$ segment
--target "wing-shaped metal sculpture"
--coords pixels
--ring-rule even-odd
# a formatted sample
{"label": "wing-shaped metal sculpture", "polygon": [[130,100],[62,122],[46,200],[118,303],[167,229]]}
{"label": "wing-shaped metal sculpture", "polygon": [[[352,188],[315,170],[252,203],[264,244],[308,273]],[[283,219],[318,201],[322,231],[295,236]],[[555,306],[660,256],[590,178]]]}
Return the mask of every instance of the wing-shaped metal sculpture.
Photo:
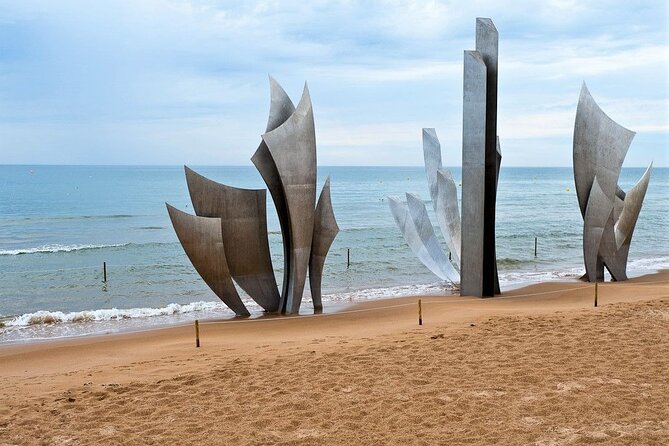
{"label": "wing-shaped metal sculpture", "polygon": [[649,183],[650,178],[652,171],[652,162],[640,179],[629,191],[625,196],[623,208],[620,215],[615,225],[615,236],[617,249],[621,249],[625,245],[630,245],[632,236],[645,196]]}
{"label": "wing-shaped metal sculpture", "polygon": [[459,269],[461,248],[461,224],[456,186],[451,174],[448,170],[439,169],[437,173],[437,179],[438,191],[437,198],[436,213],[439,225],[442,229],[442,233],[447,232],[446,242],[452,255],[452,259]]}
{"label": "wing-shaped metal sculpture", "polygon": [[261,306],[268,312],[299,313],[308,269],[315,311],[322,310],[321,287],[323,266],[330,246],[339,231],[330,200],[330,182],[327,178],[316,210],[316,150],[314,120],[309,92],[306,85],[300,102],[296,108],[282,87],[270,76],[271,102],[267,128],[252,160],[270,190],[280,222],[284,253],[284,280],[279,294],[272,264],[267,233],[266,206],[266,191],[236,188],[209,180],[186,167],[186,176],[193,205],[198,216],[185,214],[168,205],[168,211],[181,244],[198,272],[217,295],[239,315],[249,315],[236,290],[233,279]]}
{"label": "wing-shaped metal sculpture", "polygon": [[437,171],[442,168],[441,148],[440,143],[434,128],[423,128],[422,133],[424,161],[430,197],[435,208],[438,194]]}
{"label": "wing-shaped metal sculpture", "polygon": [[[423,145],[425,166],[430,194],[439,226],[455,263],[460,269],[460,295],[491,296],[500,293],[496,256],[495,228],[496,198],[501,162],[501,151],[497,134],[498,32],[492,20],[485,18],[476,18],[476,51],[464,51],[463,101],[462,178],[462,215],[460,216],[456,187],[450,173],[442,168],[441,148],[435,129],[423,128]],[[452,265],[448,263],[442,267],[452,271]]]}
{"label": "wing-shaped metal sculpture", "polygon": [[458,281],[459,275],[444,253],[435,234],[424,203],[418,194],[406,193],[408,211],[416,229],[421,243],[428,256],[432,259],[433,263],[437,265],[441,271],[440,277],[453,283]]}
{"label": "wing-shaped metal sculpture", "polygon": [[199,274],[216,295],[239,316],[249,316],[249,313],[240,298],[233,283],[228,267],[221,230],[221,220],[217,218],[211,218],[195,216],[185,213],[171,206],[166,204],[169,215],[176,233],[184,250]]}
{"label": "wing-shaped metal sculpture", "polygon": [[627,194],[619,187],[618,180],[624,159],[635,133],[619,125],[604,113],[594,100],[583,82],[577,108],[574,131],[573,150],[574,174],[577,195],[580,209],[584,219],[584,260],[587,280],[599,281],[604,279],[604,268],[606,267],[614,280],[627,280],[626,266],[632,235],[649,182],[652,163],[637,184]]}
{"label": "wing-shaped metal sculpture", "polygon": [[[420,216],[421,212],[420,206],[413,202],[414,212],[418,218],[414,219],[409,209],[409,200],[410,194],[407,194],[408,204],[403,203],[398,197],[391,196],[387,197],[392,214],[405,240],[414,254],[425,266],[442,280],[452,280],[444,269],[446,263],[450,264],[439,246],[428,218],[425,223],[426,211],[424,216]],[[421,226],[427,224],[429,228],[425,227],[419,228],[416,223],[416,219]],[[426,210],[421,200],[418,198],[422,205],[422,210]],[[429,240],[427,245],[424,240]]]}
{"label": "wing-shaped metal sculpture", "polygon": [[592,185],[592,189],[589,195],[589,200],[586,206],[586,211],[584,219],[583,244],[585,262],[590,281],[595,281],[604,277],[602,272],[601,278],[597,277],[598,266],[601,262],[601,258],[599,254],[604,231],[611,216],[613,211],[613,204],[604,193],[599,185],[598,179],[595,177]]}
{"label": "wing-shaped metal sculpture", "polygon": [[451,174],[447,170],[442,168],[441,146],[435,130],[431,128],[423,128],[422,132],[423,138],[423,149],[426,173],[430,195],[440,230],[452,255],[453,260],[459,270],[460,264],[460,246],[461,242],[460,221],[457,193]]}
{"label": "wing-shaped metal sculpture", "polygon": [[316,194],[316,146],[313,113],[309,92],[305,83],[303,95],[294,113],[280,126],[262,135],[277,169],[285,197],[288,217],[290,244],[289,262],[290,266],[287,294],[285,301],[285,313],[295,313],[299,312],[305,284],[313,235]]}
{"label": "wing-shaped metal sculpture", "polygon": [[267,234],[266,209],[266,189],[254,190],[237,188],[214,182],[185,166],[185,171],[188,187],[195,212],[197,216],[219,218],[221,222],[221,229],[228,267],[233,278],[249,296],[268,312],[276,312],[279,308],[280,297],[272,265]]}
{"label": "wing-shaped metal sculpture", "polygon": [[[290,275],[290,263],[291,243],[289,217],[285,195],[282,185],[280,176],[273,158],[265,142],[261,141],[260,145],[252,157],[251,160],[260,174],[268,188],[277,212],[281,230],[283,249],[283,274],[282,289],[280,297],[280,309],[283,311],[288,293],[288,287]],[[283,88],[270,75],[270,95],[271,99],[269,115],[266,132],[272,131],[285,122],[296,111],[293,103]]]}
{"label": "wing-shaped metal sculpture", "polygon": [[330,247],[339,231],[331,201],[330,186],[330,177],[327,177],[316,206],[315,214],[313,239],[309,264],[309,274],[310,288],[314,309],[317,313],[323,310],[322,301],[321,290],[323,267]]}
{"label": "wing-shaped metal sculpture", "polygon": [[578,200],[582,215],[585,215],[585,211],[593,181],[596,175],[602,191],[612,202],[618,188],[618,181],[622,165],[627,152],[635,133],[619,125],[604,113],[592,97],[585,83],[583,83],[577,108],[574,131],[573,148],[573,160],[575,184]]}

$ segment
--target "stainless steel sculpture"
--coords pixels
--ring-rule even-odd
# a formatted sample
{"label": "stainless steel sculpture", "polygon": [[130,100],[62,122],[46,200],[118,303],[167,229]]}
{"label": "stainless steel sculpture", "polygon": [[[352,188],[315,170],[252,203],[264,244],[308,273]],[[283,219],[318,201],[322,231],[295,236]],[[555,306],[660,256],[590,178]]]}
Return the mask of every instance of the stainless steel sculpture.
{"label": "stainless steel sculpture", "polygon": [[267,233],[266,210],[266,191],[235,188],[212,181],[185,166],[186,178],[194,210],[197,216],[219,218],[228,268],[232,277],[246,293],[266,311],[275,313],[278,309],[280,297],[272,265]]}
{"label": "stainless steel sculpture", "polygon": [[449,171],[442,168],[441,147],[435,129],[431,128],[424,128],[422,132],[423,136],[423,148],[426,172],[430,194],[437,221],[456,266],[460,268],[460,218],[456,186]]}
{"label": "stainless steel sculpture", "polygon": [[421,262],[431,271],[441,279],[453,282],[457,282],[457,274],[451,265],[449,270],[450,263],[444,254],[435,235],[424,205],[420,197],[414,194],[407,193],[407,204],[403,203],[398,197],[391,196],[387,197],[389,202],[391,212],[407,243],[412,251]]}
{"label": "stainless steel sculpture", "polygon": [[[425,205],[418,194],[406,193],[407,204],[403,203],[398,197],[388,197],[391,212],[404,238],[412,251],[421,262],[431,271],[441,279],[456,284],[459,280],[459,275],[456,269],[442,249],[436,236]],[[451,175],[448,171],[442,169],[440,144],[434,128],[423,128],[423,145],[427,180],[433,205],[441,231],[446,241],[455,263],[459,269],[459,238],[460,218],[457,199],[457,191]]]}
{"label": "stainless steel sculpture", "polygon": [[[495,206],[501,159],[499,140],[496,134],[498,33],[491,19],[477,18],[476,23],[476,51],[464,51],[462,181],[462,216],[460,216],[456,187],[450,172],[442,168],[440,144],[434,129],[423,129],[424,158],[430,194],[438,223],[459,274],[445,256],[435,238],[417,237],[416,232],[428,233],[433,231],[426,212],[418,217],[414,215],[414,226],[406,223],[407,209],[395,198],[389,200],[393,214],[405,238],[414,252],[429,269],[443,279],[460,282],[461,295],[492,296],[500,293],[495,250]],[[411,200],[408,193],[406,198],[417,206],[415,195]]]}
{"label": "stainless steel sculpture", "polygon": [[228,267],[221,230],[221,218],[211,218],[189,215],[167,204],[167,209],[174,228],[184,250],[199,274],[216,295],[239,316],[249,316],[248,311],[241,300],[234,285]]}
{"label": "stainless steel sculpture", "polygon": [[492,20],[484,18],[476,18],[476,51],[464,51],[463,112],[462,189],[462,227],[461,280],[460,291],[462,295],[491,296],[500,293],[495,250],[495,203],[501,156],[496,133],[497,103],[498,34]]}
{"label": "stainless steel sculpture", "polygon": [[266,191],[237,188],[214,182],[186,167],[186,177],[196,216],[185,214],[168,205],[168,211],[182,246],[198,272],[212,289],[238,316],[249,315],[236,290],[233,280],[267,312],[299,313],[308,271],[315,312],[322,310],[321,287],[323,268],[328,251],[339,230],[334,214],[330,197],[330,182],[328,177],[316,207],[316,142],[312,107],[307,85],[296,108],[282,87],[270,76],[271,103],[267,128],[252,160],[268,187],[278,213],[282,234],[284,258],[284,274],[281,294],[279,293],[272,265],[267,234],[266,207]]}
{"label": "stainless steel sculpture", "polygon": [[319,198],[316,208],[314,224],[314,231],[309,262],[309,272],[310,288],[314,309],[317,312],[322,311],[322,299],[321,292],[322,272],[327,254],[331,245],[339,231],[331,202],[330,189],[330,178],[327,177]]}
{"label": "stainless steel sculpture", "polygon": [[626,193],[617,185],[623,162],[635,133],[621,126],[606,115],[596,103],[583,82],[577,108],[574,131],[573,150],[574,176],[577,196],[584,223],[583,238],[584,260],[586,271],[585,279],[591,281],[603,281],[605,266],[614,280],[627,280],[626,266],[632,235],[648,185],[652,169],[652,162],[635,186]]}

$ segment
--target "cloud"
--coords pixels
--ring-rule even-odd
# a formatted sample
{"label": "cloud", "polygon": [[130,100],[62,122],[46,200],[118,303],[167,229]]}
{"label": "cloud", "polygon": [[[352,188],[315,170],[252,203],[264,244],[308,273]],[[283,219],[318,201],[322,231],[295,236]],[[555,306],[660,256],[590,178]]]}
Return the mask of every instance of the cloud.
{"label": "cloud", "polygon": [[[267,73],[273,74],[292,95],[299,95],[303,81],[308,79],[314,103],[320,156],[330,164],[421,164],[420,128],[436,127],[444,146],[454,151],[461,139],[462,87],[462,51],[474,48],[474,19],[478,16],[492,16],[500,33],[499,134],[505,143],[505,162],[570,164],[572,122],[581,82],[585,79],[599,104],[620,123],[640,133],[637,159],[651,158],[668,138],[668,109],[667,8],[656,2],[591,1],[554,0],[546,2],[442,1],[231,1],[123,0],[107,2],[30,0],[0,4],[0,162],[210,164],[246,164],[265,122],[268,105]],[[565,156],[547,157],[535,147],[546,147]]]}

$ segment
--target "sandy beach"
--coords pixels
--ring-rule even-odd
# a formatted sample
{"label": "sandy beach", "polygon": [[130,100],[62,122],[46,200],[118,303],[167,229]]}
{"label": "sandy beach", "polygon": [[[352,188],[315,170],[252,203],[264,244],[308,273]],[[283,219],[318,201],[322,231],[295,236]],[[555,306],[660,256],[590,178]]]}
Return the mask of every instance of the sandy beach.
{"label": "sandy beach", "polygon": [[593,307],[594,285],[580,282],[543,283],[504,293],[504,298],[422,297],[424,325],[418,326],[417,297],[366,302],[333,314],[306,317],[201,323],[201,348],[195,348],[193,325],[136,333],[0,347],[0,444],[70,445],[91,444],[420,444],[534,444],[538,445],[607,444],[669,444],[669,271],[623,282],[599,284],[599,307]]}

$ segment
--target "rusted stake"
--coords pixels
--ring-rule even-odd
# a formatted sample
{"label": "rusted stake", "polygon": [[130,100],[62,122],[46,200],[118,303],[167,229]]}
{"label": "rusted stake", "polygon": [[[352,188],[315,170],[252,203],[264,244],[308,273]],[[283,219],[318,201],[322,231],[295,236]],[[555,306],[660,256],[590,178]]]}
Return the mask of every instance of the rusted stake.
{"label": "rusted stake", "polygon": [[597,307],[598,305],[598,282],[595,282],[595,292],[594,307]]}
{"label": "rusted stake", "polygon": [[420,298],[418,301],[418,307],[419,321],[419,325],[423,325],[422,316],[422,302]]}
{"label": "rusted stake", "polygon": [[195,325],[196,343],[196,347],[199,348],[200,346],[200,341],[199,324],[199,320],[195,320]]}

